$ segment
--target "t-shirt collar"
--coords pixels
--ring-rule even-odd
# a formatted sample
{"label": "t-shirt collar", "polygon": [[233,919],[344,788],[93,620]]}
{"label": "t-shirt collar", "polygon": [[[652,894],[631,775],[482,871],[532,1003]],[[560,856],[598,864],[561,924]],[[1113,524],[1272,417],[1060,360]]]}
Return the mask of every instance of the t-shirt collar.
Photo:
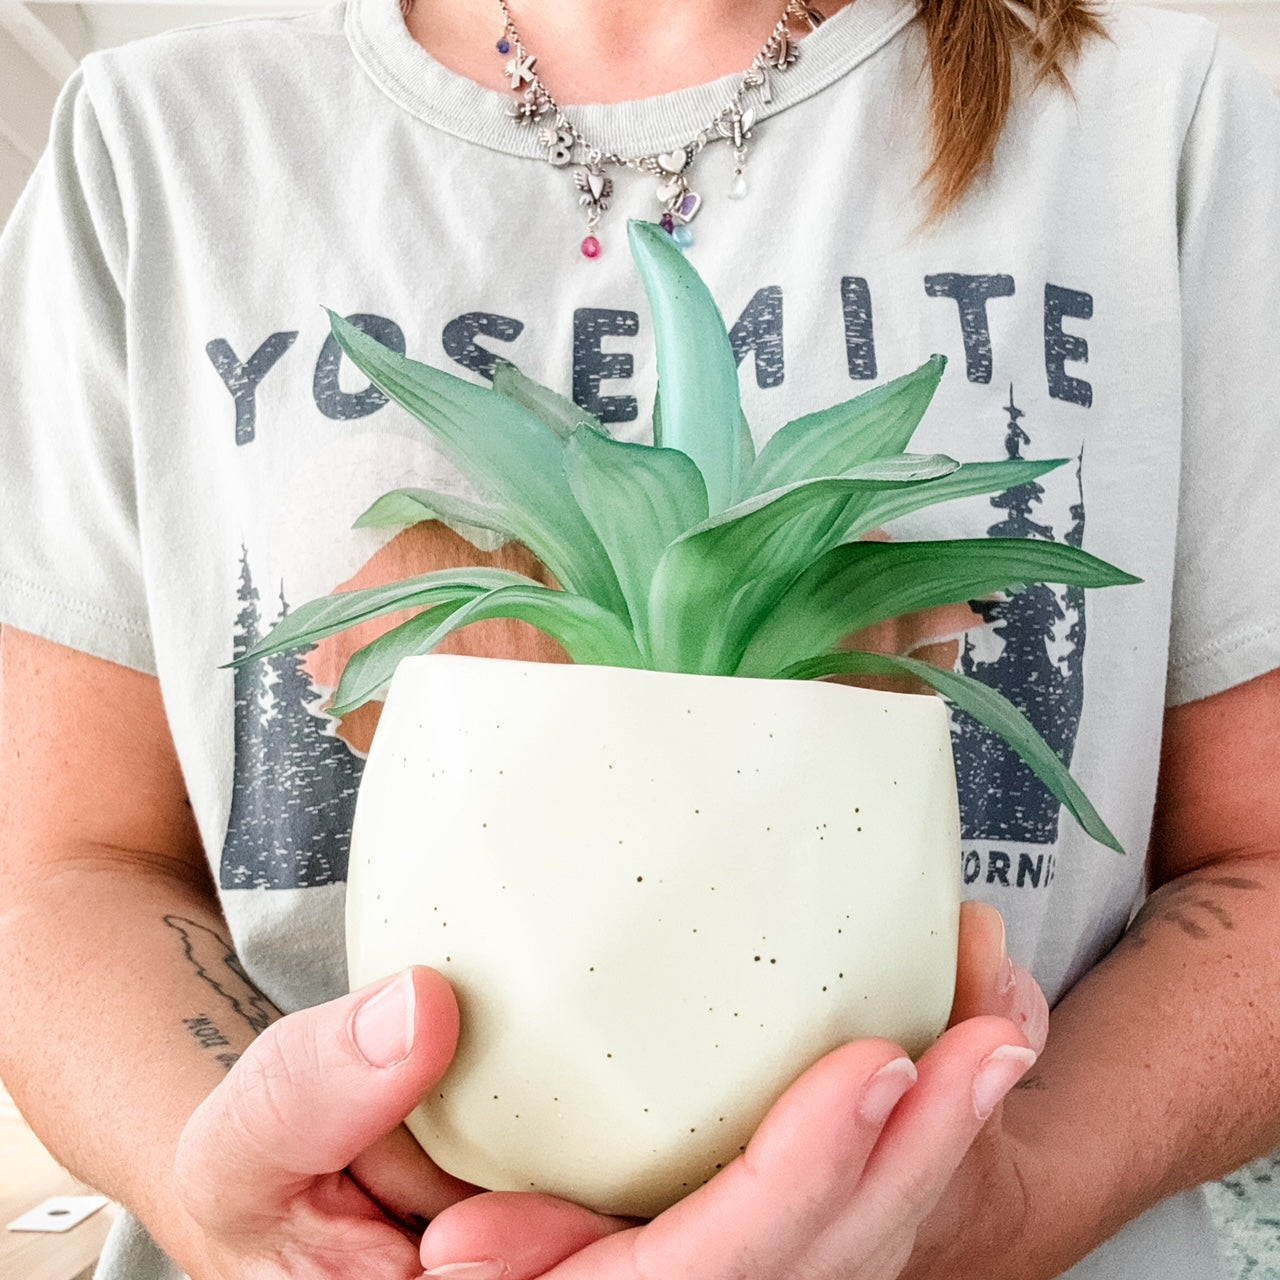
{"label": "t-shirt collar", "polygon": [[[515,96],[486,88],[447,69],[411,38],[403,22],[398,0],[348,0],[344,29],[358,61],[384,92],[411,114],[459,138],[514,155],[544,157],[537,128],[517,122],[507,112]],[[916,15],[916,0],[855,0],[803,38],[797,62],[785,72],[770,76],[771,101],[762,103],[755,93],[750,100],[762,120],[818,93],[883,47]],[[565,111],[579,131],[603,152],[640,157],[674,149],[690,141],[731,102],[741,80],[741,71],[712,82],[647,99],[610,104],[572,106]]]}

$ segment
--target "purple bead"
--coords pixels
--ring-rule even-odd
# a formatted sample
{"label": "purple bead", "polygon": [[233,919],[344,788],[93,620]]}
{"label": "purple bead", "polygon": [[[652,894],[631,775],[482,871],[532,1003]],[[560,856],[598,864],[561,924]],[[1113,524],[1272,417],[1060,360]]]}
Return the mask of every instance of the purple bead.
{"label": "purple bead", "polygon": [[674,230],[675,224],[673,216],[669,213],[664,213],[660,220],[660,227],[670,235]]}
{"label": "purple bead", "polygon": [[496,45],[497,51],[501,54],[505,55],[510,53],[511,47],[509,41],[504,37],[499,40]]}

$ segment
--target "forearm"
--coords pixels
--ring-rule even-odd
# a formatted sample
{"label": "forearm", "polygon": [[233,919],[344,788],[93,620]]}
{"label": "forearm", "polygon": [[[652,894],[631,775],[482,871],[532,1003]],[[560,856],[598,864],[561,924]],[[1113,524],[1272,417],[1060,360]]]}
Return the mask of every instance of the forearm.
{"label": "forearm", "polygon": [[1025,1226],[1002,1254],[1017,1280],[1054,1276],[1162,1197],[1222,1174],[1280,1143],[1280,966],[1276,958],[1274,904],[1280,894],[1280,859],[1253,856],[1224,860],[1181,877],[1153,894],[1124,939],[1054,1010],[1046,1053],[1005,1105],[1005,1132],[1023,1154],[1019,1167],[1026,1181]]}
{"label": "forearm", "polygon": [[32,1125],[51,1151],[82,1178],[133,1209],[168,1248],[182,1255],[191,1248],[185,1216],[173,1198],[173,1156],[182,1126],[275,1011],[244,980],[230,954],[224,926],[210,890],[181,865],[87,846],[59,857],[57,871],[8,882],[0,925],[0,1025],[21,1030],[0,1045],[0,1073]]}

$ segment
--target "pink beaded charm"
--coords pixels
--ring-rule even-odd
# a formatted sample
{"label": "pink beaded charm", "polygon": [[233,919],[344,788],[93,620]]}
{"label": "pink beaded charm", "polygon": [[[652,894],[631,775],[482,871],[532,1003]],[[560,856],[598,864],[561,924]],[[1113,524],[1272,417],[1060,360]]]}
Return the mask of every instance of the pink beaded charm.
{"label": "pink beaded charm", "polygon": [[601,246],[599,240],[593,235],[589,235],[581,242],[581,251],[583,255],[589,259],[593,259],[599,256],[601,252]]}

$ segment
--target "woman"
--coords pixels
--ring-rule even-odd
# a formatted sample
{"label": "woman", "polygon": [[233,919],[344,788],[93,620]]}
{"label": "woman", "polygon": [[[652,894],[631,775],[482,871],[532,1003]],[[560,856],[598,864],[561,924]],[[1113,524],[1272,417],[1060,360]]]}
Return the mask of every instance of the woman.
{"label": "woman", "polygon": [[[1211,1276],[1215,1263],[1204,1207],[1188,1189],[1280,1141],[1270,890],[1280,886],[1275,509],[1280,115],[1265,88],[1205,23],[1138,10],[1099,17],[1066,0],[1034,10],[983,0],[793,5],[350,0],[299,20],[237,22],[165,36],[89,59],[62,95],[49,152],[0,244],[5,509],[2,1075],[61,1159],[135,1213],[122,1220],[100,1274],[112,1277]],[[955,662],[1026,699],[1131,853],[1122,859],[1090,843],[1016,766],[957,724],[967,892],[1004,912],[1010,954],[1035,974],[1054,1007],[1047,1049],[1007,1101],[1044,1037],[1037,984],[1005,952],[993,914],[969,910],[954,1027],[915,1071],[891,1045],[853,1044],[808,1074],[766,1120],[748,1157],[673,1210],[638,1228],[534,1196],[466,1196],[394,1128],[451,1054],[456,1014],[442,981],[423,970],[347,998],[341,953],[341,880],[360,750],[371,726],[353,716],[334,731],[313,709],[343,654],[329,650],[235,679],[221,668],[291,603],[340,586],[424,571],[462,554],[443,526],[385,540],[342,532],[375,495],[443,465],[339,358],[318,303],[430,362],[490,374],[497,354],[572,395],[623,434],[645,432],[653,400],[645,314],[621,229],[628,216],[660,218],[686,246],[733,326],[748,416],[761,432],[913,367],[934,350],[953,358],[935,405],[912,444],[966,459],[1073,458],[1043,483],[953,505],[890,530],[894,536],[996,533],[1074,541],[1145,579],[1084,604],[1067,592],[974,606],[980,617],[924,620],[912,643],[950,645]],[[474,652],[533,653],[528,636],[476,631]],[[530,567],[519,548],[494,549],[495,562]]]}

